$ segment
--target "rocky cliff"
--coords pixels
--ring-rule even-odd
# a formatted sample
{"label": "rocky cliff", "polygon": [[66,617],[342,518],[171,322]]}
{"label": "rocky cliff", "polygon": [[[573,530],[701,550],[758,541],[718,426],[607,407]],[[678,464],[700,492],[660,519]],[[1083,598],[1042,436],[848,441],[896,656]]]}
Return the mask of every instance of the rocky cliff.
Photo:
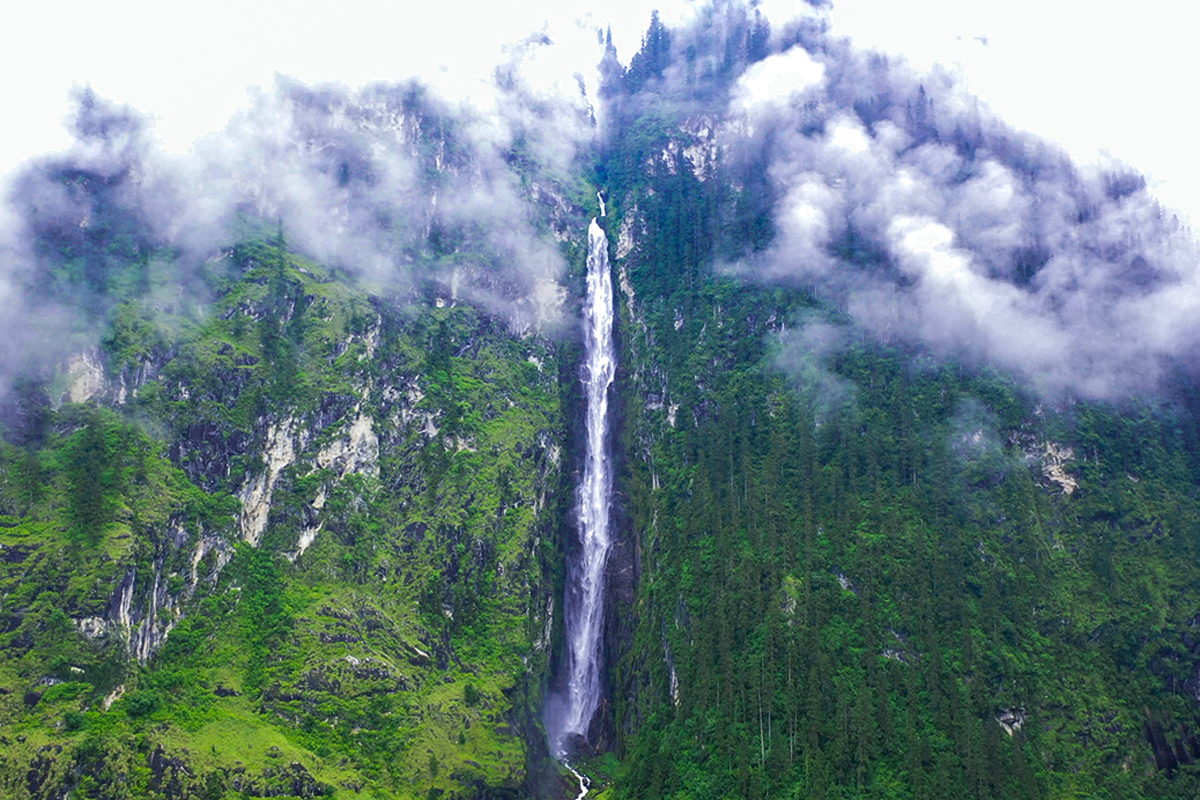
{"label": "rocky cliff", "polygon": [[100,797],[316,796],[370,790],[408,796],[413,785],[478,796],[513,796],[554,784],[537,718],[561,593],[559,552],[571,474],[564,401],[574,390],[570,345],[452,302],[413,306],[367,294],[334,272],[271,243],[251,242],[230,250],[222,267],[230,279],[209,316],[175,329],[151,308],[132,302],[119,308],[107,343],[67,361],[56,376],[9,405],[11,442],[0,446],[0,559],[3,563],[2,782],[5,796],[58,797],[67,792]]}

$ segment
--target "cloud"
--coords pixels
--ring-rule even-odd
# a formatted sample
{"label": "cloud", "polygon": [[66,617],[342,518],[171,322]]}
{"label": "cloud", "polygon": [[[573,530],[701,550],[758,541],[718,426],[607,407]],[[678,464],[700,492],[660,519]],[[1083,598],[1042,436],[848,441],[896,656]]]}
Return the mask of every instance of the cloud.
{"label": "cloud", "polygon": [[815,312],[808,312],[797,317],[792,328],[786,328],[779,334],[780,348],[776,356],[776,364],[791,376],[797,392],[816,411],[818,423],[854,403],[857,393],[856,385],[833,372],[832,360],[849,346],[851,333],[849,329],[831,322]]}
{"label": "cloud", "polygon": [[712,159],[690,160],[671,156],[692,141],[717,147],[721,173],[709,185],[717,204],[734,204],[741,216],[768,211],[771,234],[736,243],[725,229],[715,231],[722,269],[747,281],[801,285],[878,340],[908,343],[936,357],[995,364],[1041,394],[1113,399],[1152,392],[1180,366],[1197,372],[1200,261],[1192,233],[1151,198],[1144,178],[1121,164],[1081,169],[1058,147],[1008,125],[943,68],[918,75],[901,60],[859,49],[829,33],[825,19],[810,14],[771,32],[754,10],[739,2],[716,0],[696,8],[687,25],[648,31],[643,50],[624,72],[610,69],[604,94],[612,100],[603,118],[610,133],[628,128],[641,115],[676,125],[680,142],[655,143],[665,155],[661,166],[650,156],[643,168],[671,172],[688,161],[702,181],[712,175]]}
{"label": "cloud", "polygon": [[[773,193],[774,239],[766,250],[727,267],[749,281],[800,283],[847,312],[854,323],[884,338],[918,344],[937,355],[989,361],[1022,377],[1038,391],[1110,399],[1151,391],[1174,362],[1195,365],[1200,292],[1196,243],[1189,231],[1154,202],[1139,175],[1119,166],[1107,171],[1079,169],[1056,147],[1008,127],[943,71],[919,77],[905,66],[810,29],[793,46],[747,68],[734,83],[730,100],[720,112],[723,149],[747,164],[764,163]],[[791,82],[778,96],[765,88],[771,80]],[[801,102],[785,102],[796,90]]]}
{"label": "cloud", "polygon": [[785,106],[808,89],[818,87],[824,79],[825,67],[815,60],[802,48],[792,48],[786,52],[772,55],[750,66],[738,81],[735,103],[748,111],[760,111],[767,107]]}
{"label": "cloud", "polygon": [[978,488],[993,487],[1001,483],[1007,473],[1023,466],[1023,458],[1009,454],[998,432],[1000,425],[994,414],[986,405],[969,395],[959,401],[952,417],[947,420],[946,443],[951,467],[965,486]]}
{"label": "cloud", "polygon": [[[652,46],[624,71],[609,53],[600,119],[616,127],[645,110],[680,119],[712,117],[731,185],[744,177],[738,170],[759,169],[775,235],[765,249],[727,266],[748,281],[800,283],[880,339],[909,342],[940,356],[990,361],[1020,376],[1039,391],[1110,399],[1145,392],[1179,362],[1195,368],[1200,283],[1194,238],[1150,199],[1144,179],[1122,166],[1083,171],[1053,146],[1007,126],[944,71],[919,76],[900,62],[853,48],[811,17],[772,33],[754,8],[722,0],[695,8],[689,26],[653,31]],[[562,258],[554,239],[574,224],[570,187],[593,140],[593,107],[580,79],[546,79],[556,47],[543,32],[512,46],[495,74],[495,105],[485,110],[447,103],[419,82],[378,84],[358,90],[284,79],[184,158],[159,152],[143,116],[81,91],[71,126],[76,142],[67,153],[29,163],[16,177],[0,220],[0,311],[29,331],[29,343],[9,341],[0,373],[10,374],[18,354],[36,361],[55,357],[32,343],[94,338],[115,275],[148,252],[172,252],[180,281],[234,235],[238,213],[281,221],[292,245],[400,298],[419,299],[429,292],[484,306],[521,331],[562,318]]]}
{"label": "cloud", "polygon": [[[549,146],[540,139],[555,129],[560,108],[530,108],[532,98],[517,91],[518,79],[509,77],[499,116],[487,119],[468,106],[450,107],[419,83],[377,84],[355,92],[339,86],[310,86],[281,78],[273,92],[259,95],[250,110],[234,118],[224,132],[201,143],[191,164],[202,205],[189,201],[188,210],[196,216],[177,221],[178,236],[204,239],[232,209],[245,208],[266,219],[279,219],[292,242],[317,259],[341,267],[402,297],[438,283],[455,300],[477,302],[521,328],[537,322],[552,323],[560,310],[539,306],[539,286],[557,281],[564,264],[556,246],[539,229],[542,211],[522,185],[524,179],[541,177],[547,190],[563,178],[565,164],[586,133],[579,125]],[[510,161],[519,140],[531,156],[520,164]],[[537,121],[543,130],[535,134],[527,131]]]}
{"label": "cloud", "polygon": [[154,236],[143,208],[145,199],[153,197],[157,179],[147,171],[147,157],[153,146],[146,119],[130,108],[105,101],[88,89],[78,89],[74,94],[75,108],[67,123],[76,143],[68,154],[31,161],[12,181],[6,201],[0,204],[0,315],[8,324],[8,333],[0,347],[0,397],[7,392],[12,378],[20,372],[47,375],[69,353],[95,342],[106,307],[99,298],[117,271],[133,280]]}
{"label": "cloud", "polygon": [[575,83],[572,96],[530,88],[521,68],[544,41],[516,51],[498,72],[495,106],[487,113],[465,104],[451,105],[417,81],[371,85],[355,91],[339,85],[308,85],[282,76],[220,131],[201,140],[187,156],[174,156],[157,149],[146,116],[80,88],[69,127],[75,142],[65,153],[28,162],[15,174],[0,213],[0,311],[21,333],[0,351],[0,385],[36,365],[58,363],[69,353],[98,341],[107,308],[118,299],[140,292],[128,286],[150,257],[171,261],[168,279],[181,297],[203,293],[197,267],[239,237],[239,220],[249,216],[283,228],[291,246],[402,302],[422,302],[434,293],[451,302],[474,303],[505,319],[514,331],[553,330],[564,321],[563,257],[558,242],[576,223],[569,180],[579,152],[594,136],[588,104]]}

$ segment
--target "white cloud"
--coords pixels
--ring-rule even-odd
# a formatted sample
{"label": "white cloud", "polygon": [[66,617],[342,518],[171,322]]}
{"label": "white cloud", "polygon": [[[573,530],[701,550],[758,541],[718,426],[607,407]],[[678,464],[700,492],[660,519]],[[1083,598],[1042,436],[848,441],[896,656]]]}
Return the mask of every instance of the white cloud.
{"label": "white cloud", "polygon": [[837,0],[829,14],[834,34],[851,37],[857,46],[903,56],[922,72],[938,64],[948,68],[1010,124],[1061,144],[1081,164],[1102,163],[1111,157],[1146,172],[1152,192],[1168,206],[1185,214],[1194,224],[1200,224],[1200,159],[1195,158],[1194,115],[1189,103],[1181,100],[1179,89],[1200,73],[1200,52],[1194,45],[1194,32],[1200,25],[1200,6],[1164,0],[1150,0],[1134,7],[1108,3],[1085,5],[1069,0],[994,0],[966,3],[955,0]]}
{"label": "white cloud", "polygon": [[595,32],[612,23],[614,40],[624,61],[635,52],[655,6],[664,22],[674,23],[688,12],[686,0],[670,0],[652,5],[631,1],[568,3],[538,0],[512,5],[492,3],[378,3],[367,0],[345,0],[335,11],[273,1],[248,3],[224,0],[181,6],[146,0],[105,3],[62,1],[13,5],[0,30],[0,99],[7,125],[0,140],[0,177],[29,157],[63,150],[72,143],[61,123],[70,110],[70,87],[90,84],[100,95],[131,106],[155,118],[154,134],[168,151],[184,153],[199,136],[220,130],[236,111],[250,106],[249,88],[270,89],[278,72],[308,83],[337,82],[353,88],[373,82],[420,78],[446,97],[490,109],[494,99],[493,70],[508,59],[510,45],[542,30],[558,45],[535,55],[525,73],[536,89],[574,88],[574,73],[581,72],[594,90],[594,69],[602,53]]}
{"label": "white cloud", "polygon": [[846,121],[841,121],[834,126],[830,135],[830,143],[833,147],[844,151],[853,156],[861,155],[869,151],[870,145],[867,137],[859,125]]}
{"label": "white cloud", "polygon": [[773,55],[751,66],[738,81],[737,93],[742,107],[749,111],[760,109],[765,106],[786,105],[792,97],[820,84],[824,77],[824,66],[816,61],[802,47],[794,47],[783,53]]}

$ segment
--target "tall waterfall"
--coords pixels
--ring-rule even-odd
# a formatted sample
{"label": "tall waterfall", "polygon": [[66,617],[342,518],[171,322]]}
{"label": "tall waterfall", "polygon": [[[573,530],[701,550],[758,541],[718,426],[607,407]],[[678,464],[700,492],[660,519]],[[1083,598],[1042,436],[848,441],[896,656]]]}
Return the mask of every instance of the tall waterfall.
{"label": "tall waterfall", "polygon": [[567,694],[562,716],[552,728],[553,746],[560,755],[565,755],[570,737],[585,734],[599,702],[605,571],[611,544],[609,518],[613,476],[608,455],[608,393],[614,378],[615,367],[613,290],[608,259],[608,241],[604,231],[594,218],[590,224],[587,264],[587,298],[585,318],[586,449],[582,482],[578,491],[577,519],[582,543],[578,559],[568,563],[565,608],[565,624],[567,644]]}

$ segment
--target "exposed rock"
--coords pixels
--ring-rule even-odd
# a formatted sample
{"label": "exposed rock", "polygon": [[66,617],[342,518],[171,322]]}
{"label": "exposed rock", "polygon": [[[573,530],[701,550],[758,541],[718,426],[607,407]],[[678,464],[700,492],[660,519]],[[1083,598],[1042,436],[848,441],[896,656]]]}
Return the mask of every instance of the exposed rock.
{"label": "exposed rock", "polygon": [[210,580],[214,580],[217,574],[229,561],[233,555],[233,551],[228,542],[217,536],[205,534],[201,536],[192,557],[189,587],[189,591],[194,592],[200,581],[199,567],[204,558],[211,553],[215,554],[213,566],[213,573],[205,577]]}
{"label": "exposed rock", "polygon": [[1070,495],[1077,489],[1078,483],[1066,470],[1067,466],[1074,458],[1074,453],[1071,447],[1048,441],[1044,444],[1043,463],[1043,473],[1047,479],[1060,486],[1064,494]]}
{"label": "exposed rock", "polygon": [[368,330],[363,340],[366,350],[365,359],[369,360],[373,359],[380,340],[380,330],[382,323],[382,319],[377,313],[375,322]]}
{"label": "exposed rock", "polygon": [[97,639],[106,635],[108,626],[104,618],[97,616],[93,616],[74,620],[75,625],[83,636],[89,639]]}
{"label": "exposed rock", "polygon": [[[1076,458],[1073,449],[1066,445],[1043,439],[1032,430],[1024,429],[1012,434],[1009,440],[1010,444],[1020,448],[1024,453],[1028,462],[1035,467],[1040,465],[1043,477],[1052,485],[1059,487],[1064,495],[1071,495],[1078,487],[1078,481],[1068,471],[1069,465]],[[1040,407],[1034,414],[1041,415]]]}
{"label": "exposed rock", "polygon": [[851,592],[853,594],[857,595],[858,591],[854,583],[839,569],[835,569],[833,572],[843,590]]}
{"label": "exposed rock", "polygon": [[224,426],[212,421],[199,421],[189,426],[182,437],[171,444],[168,452],[172,461],[182,468],[193,482],[211,492],[223,488],[221,483],[230,477],[232,460],[247,453],[250,448],[250,438],[245,432]]}
{"label": "exposed rock", "polygon": [[89,348],[81,353],[71,356],[66,365],[68,386],[65,394],[68,401],[72,403],[83,403],[101,394],[105,387],[105,370],[98,351],[94,348]]}
{"label": "exposed rock", "polygon": [[1010,737],[1023,726],[1026,718],[1025,712],[1024,708],[1016,707],[1014,708],[1002,709],[997,716],[997,721]]}
{"label": "exposed rock", "polygon": [[336,470],[341,478],[352,472],[359,472],[372,476],[378,476],[379,440],[373,429],[373,421],[371,417],[360,413],[349,426],[345,436],[334,440],[317,454],[316,463],[320,468]]}
{"label": "exposed rock", "polygon": [[664,660],[664,664],[668,667],[669,681],[669,693],[673,705],[678,708],[680,701],[680,691],[677,673],[669,642],[666,635],[666,627],[664,623],[662,630],[662,637]]}
{"label": "exposed rock", "polygon": [[210,550],[218,551],[217,564],[221,566],[232,556],[228,546],[216,537],[203,537],[192,558],[189,584],[180,592],[172,593],[168,587],[168,576],[164,574],[167,551],[181,547],[189,540],[186,531],[177,524],[165,535],[164,550],[154,559],[152,576],[148,583],[139,583],[137,566],[129,566],[110,596],[104,615],[79,619],[74,622],[84,636],[95,639],[116,633],[125,644],[130,657],[142,664],[147,663],[158,651],[182,616],[181,603],[194,591],[198,576],[198,565],[204,553]]}
{"label": "exposed rock", "polygon": [[102,706],[105,711],[109,710],[114,702],[122,697],[126,690],[125,684],[122,684],[113,689],[113,691],[106,695],[102,702]]}
{"label": "exposed rock", "polygon": [[[296,554],[288,556],[290,560],[304,553],[306,549],[313,544],[322,526],[319,521],[314,524],[305,527],[298,538]],[[326,486],[321,486],[310,506],[314,514],[323,509],[327,498]]]}
{"label": "exposed rock", "polygon": [[141,618],[136,627],[130,632],[129,641],[130,652],[140,664],[145,664],[157,653],[180,618],[178,607],[179,598],[172,596],[167,590],[162,574],[162,564],[160,560],[155,560],[153,578],[146,608],[139,614]]}
{"label": "exposed rock", "polygon": [[893,646],[883,648],[881,655],[886,659],[898,661],[907,664],[913,664],[920,660],[920,653],[908,644],[909,634],[888,629],[894,640]]}
{"label": "exposed rock", "polygon": [[170,755],[159,745],[151,752],[147,760],[151,775],[149,782],[150,789],[167,797],[185,797],[195,777],[187,762],[178,756]]}
{"label": "exposed rock", "polygon": [[[623,217],[618,233],[615,255],[617,260],[623,260],[633,251],[635,244],[635,237],[644,236],[645,232],[645,223],[641,216],[637,205],[633,204]],[[632,301],[633,293],[627,278],[622,276],[620,284],[622,290]]]}
{"label": "exposed rock", "polygon": [[703,182],[712,176],[720,155],[719,141],[712,117],[699,117],[687,120],[680,126],[680,132],[689,137],[690,141],[681,147],[681,153],[698,181]]}
{"label": "exposed rock", "polygon": [[174,356],[173,352],[156,353],[155,359],[142,357],[135,366],[125,365],[113,378],[108,375],[105,358],[98,348],[90,347],[72,356],[59,368],[66,387],[54,404],[55,409],[64,402],[77,403],[96,401],[124,405],[130,397],[136,397],[140,389],[157,376],[162,361]]}
{"label": "exposed rock", "polygon": [[110,623],[114,623],[123,631],[127,641],[133,627],[132,608],[133,596],[136,580],[136,567],[132,567],[127,572],[116,588],[110,600],[106,618]]}
{"label": "exposed rock", "polygon": [[263,451],[265,468],[255,476],[249,477],[238,494],[243,504],[243,508],[237,519],[243,538],[253,546],[257,546],[265,529],[271,506],[271,497],[281,472],[295,461],[299,439],[301,446],[308,436],[308,431],[300,426],[299,421],[289,416],[277,423],[271,423],[267,429]]}
{"label": "exposed rock", "polygon": [[235,772],[231,776],[230,784],[234,790],[250,797],[286,797],[315,798],[332,794],[332,788],[319,782],[310,774],[305,766],[297,761],[284,766],[266,768],[258,777],[250,777]]}

